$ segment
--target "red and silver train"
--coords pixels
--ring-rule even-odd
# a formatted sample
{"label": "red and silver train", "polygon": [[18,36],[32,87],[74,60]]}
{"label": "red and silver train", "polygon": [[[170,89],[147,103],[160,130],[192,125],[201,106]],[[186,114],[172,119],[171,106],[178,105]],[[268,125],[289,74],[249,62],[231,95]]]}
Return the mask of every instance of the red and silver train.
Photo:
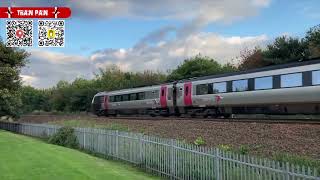
{"label": "red and silver train", "polygon": [[263,68],[240,72],[231,73],[197,78],[159,85],[136,88],[107,92],[101,92],[95,95],[92,101],[93,112],[97,115],[115,115],[122,114],[126,115],[141,114],[155,116],[166,116],[187,114],[191,116],[223,116],[227,117],[233,114],[320,114],[320,59],[281,65],[271,66]]}

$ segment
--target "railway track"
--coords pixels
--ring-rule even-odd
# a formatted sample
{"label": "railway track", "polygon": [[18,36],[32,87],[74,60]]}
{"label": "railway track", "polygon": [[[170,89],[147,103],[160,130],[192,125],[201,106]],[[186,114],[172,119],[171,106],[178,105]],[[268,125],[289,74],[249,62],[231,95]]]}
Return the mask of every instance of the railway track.
{"label": "railway track", "polygon": [[[91,114],[90,115],[78,114],[81,116],[87,116],[89,117],[97,120],[110,119],[137,120],[141,120],[146,121],[144,120],[153,121],[173,121],[171,120],[178,121],[197,121],[202,122],[200,121],[222,122],[231,122],[252,123],[257,123],[276,124],[274,123],[283,124],[311,124],[320,125],[320,118],[312,118],[308,117],[300,118],[291,118],[274,116],[268,117],[245,117],[223,118],[213,118],[207,117],[209,118],[197,117],[168,117],[158,116],[154,117],[146,116],[126,116],[122,115],[118,116],[111,116],[107,117],[103,116],[99,117],[96,116]],[[54,117],[57,115],[53,115],[47,114],[49,115],[24,115],[24,117],[43,117],[47,118],[50,117]],[[79,116],[77,115],[61,115],[64,116]]]}
{"label": "railway track", "polygon": [[269,123],[296,124],[315,124],[320,125],[320,119],[295,119],[289,118],[291,119],[284,118],[278,119],[280,118],[274,119],[276,118],[264,118],[266,119],[258,118],[246,118],[242,117],[232,118],[214,118],[188,117],[159,117],[139,116],[119,116],[115,117],[97,117],[98,119],[103,118],[115,119],[136,120],[143,120],[160,121],[171,120],[200,121],[224,122],[232,122],[253,123]]}

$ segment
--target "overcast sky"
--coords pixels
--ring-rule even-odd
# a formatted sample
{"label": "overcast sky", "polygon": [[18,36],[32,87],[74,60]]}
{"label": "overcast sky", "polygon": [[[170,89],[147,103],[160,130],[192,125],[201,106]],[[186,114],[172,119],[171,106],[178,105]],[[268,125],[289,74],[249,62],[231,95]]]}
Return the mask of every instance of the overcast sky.
{"label": "overcast sky", "polygon": [[[123,71],[142,71],[147,69],[164,71],[174,68],[186,58],[200,53],[211,57],[222,63],[226,63],[237,57],[242,49],[257,46],[263,46],[279,35],[288,34],[294,36],[303,36],[306,30],[320,23],[319,0],[195,0],[78,0],[74,1],[62,0],[1,0],[0,6],[68,6],[73,10],[72,18],[66,20],[66,44],[64,48],[25,48],[31,53],[30,62],[22,72],[24,83],[40,88],[45,88],[53,86],[60,80],[66,80],[71,81],[77,77],[92,78],[94,72],[111,64],[117,64]],[[1,19],[0,29],[1,37],[5,40],[5,20]]]}

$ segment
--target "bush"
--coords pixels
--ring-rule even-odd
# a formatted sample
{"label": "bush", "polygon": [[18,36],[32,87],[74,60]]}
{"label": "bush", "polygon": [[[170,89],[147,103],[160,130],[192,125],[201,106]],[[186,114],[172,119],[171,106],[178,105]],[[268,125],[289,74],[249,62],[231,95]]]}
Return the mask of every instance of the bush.
{"label": "bush", "polygon": [[49,143],[63,146],[71,148],[79,148],[79,143],[75,134],[74,133],[74,129],[70,127],[63,127],[59,129],[58,132],[49,138]]}
{"label": "bush", "polygon": [[245,145],[241,145],[239,148],[239,150],[238,150],[240,154],[245,155],[247,155],[249,152],[249,147]]}
{"label": "bush", "polygon": [[194,142],[194,144],[198,146],[205,145],[206,144],[204,139],[201,137],[197,137],[197,138]]}
{"label": "bush", "polygon": [[218,148],[224,151],[232,151],[232,147],[228,145],[221,144],[217,146],[219,147]]}

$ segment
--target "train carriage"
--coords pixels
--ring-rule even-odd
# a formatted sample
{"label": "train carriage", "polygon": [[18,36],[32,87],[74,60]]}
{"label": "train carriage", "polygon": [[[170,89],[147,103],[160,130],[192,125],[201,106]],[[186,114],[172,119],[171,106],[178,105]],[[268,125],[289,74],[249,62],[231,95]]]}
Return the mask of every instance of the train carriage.
{"label": "train carriage", "polygon": [[[192,116],[228,116],[232,114],[319,114],[320,93],[320,60],[315,60],[279,65],[246,71],[196,78],[160,85],[122,90],[96,94],[92,104],[98,104],[94,101],[106,101],[104,105],[96,106],[102,108],[99,111],[95,110],[96,113],[103,110],[105,114],[135,114],[164,115],[164,116],[175,115],[188,114]],[[103,98],[96,98],[96,96],[103,96]]]}

